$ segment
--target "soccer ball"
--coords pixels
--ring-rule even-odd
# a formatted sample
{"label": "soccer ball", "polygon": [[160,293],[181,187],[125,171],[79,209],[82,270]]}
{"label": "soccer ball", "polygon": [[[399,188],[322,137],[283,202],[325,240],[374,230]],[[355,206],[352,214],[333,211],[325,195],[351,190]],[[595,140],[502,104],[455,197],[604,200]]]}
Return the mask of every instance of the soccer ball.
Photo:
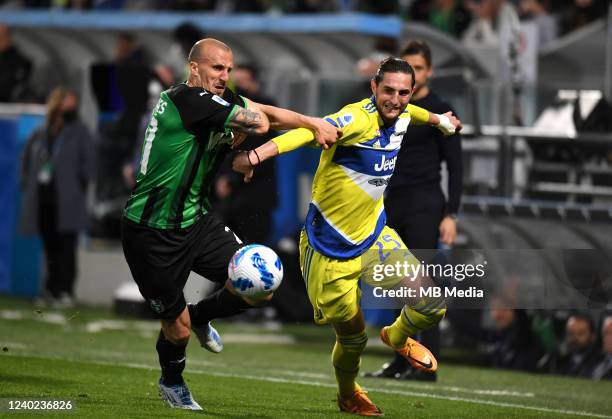
{"label": "soccer ball", "polygon": [[282,281],[283,275],[283,269],[281,261],[277,254],[271,249],[265,246],[257,244],[252,244],[241,248],[233,255],[228,267],[228,274],[233,290],[239,295],[253,299],[261,299],[266,297],[276,290]]}

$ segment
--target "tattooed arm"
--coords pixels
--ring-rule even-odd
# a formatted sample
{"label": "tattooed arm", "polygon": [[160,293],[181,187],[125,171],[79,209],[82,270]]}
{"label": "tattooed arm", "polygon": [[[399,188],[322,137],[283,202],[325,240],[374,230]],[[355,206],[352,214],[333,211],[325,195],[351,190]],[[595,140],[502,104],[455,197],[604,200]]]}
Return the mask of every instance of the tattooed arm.
{"label": "tattooed arm", "polygon": [[266,133],[270,127],[270,123],[268,118],[265,113],[260,110],[259,107],[253,105],[252,101],[247,101],[247,108],[236,106],[236,111],[231,114],[226,126],[233,131],[250,135],[261,135]]}

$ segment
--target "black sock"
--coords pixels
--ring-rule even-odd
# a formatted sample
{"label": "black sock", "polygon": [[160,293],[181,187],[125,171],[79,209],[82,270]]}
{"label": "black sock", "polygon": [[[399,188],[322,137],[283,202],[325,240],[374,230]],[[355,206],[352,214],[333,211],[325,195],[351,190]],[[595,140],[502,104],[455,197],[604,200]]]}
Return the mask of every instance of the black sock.
{"label": "black sock", "polygon": [[190,316],[192,324],[199,326],[203,325],[216,318],[222,318],[231,316],[242,313],[251,307],[243,299],[233,294],[227,288],[223,288],[208,296],[196,304],[188,306]]}
{"label": "black sock", "polygon": [[159,357],[159,361],[162,371],[163,384],[168,385],[183,384],[182,373],[185,367],[186,362],[185,351],[186,345],[177,346],[165,338],[161,330],[156,345],[156,347]]}

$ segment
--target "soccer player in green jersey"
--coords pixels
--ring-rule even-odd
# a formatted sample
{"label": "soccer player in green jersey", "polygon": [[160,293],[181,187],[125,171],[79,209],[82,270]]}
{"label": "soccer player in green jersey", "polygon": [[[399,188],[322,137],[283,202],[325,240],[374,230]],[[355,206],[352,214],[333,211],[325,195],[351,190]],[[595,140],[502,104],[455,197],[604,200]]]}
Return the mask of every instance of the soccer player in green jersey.
{"label": "soccer player in green jersey", "polygon": [[202,409],[194,400],[182,377],[185,366],[185,350],[192,328],[204,348],[217,353],[223,348],[218,332],[210,325],[210,320],[239,313],[258,302],[244,300],[224,287],[196,304],[187,306],[182,290],[191,270],[214,282],[222,284],[227,281],[227,267],[232,256],[243,245],[230,229],[208,213],[210,206],[208,198],[215,175],[225,155],[247,135],[264,133],[271,127],[278,129],[305,128],[312,130],[321,146],[335,141],[341,132],[322,119],[308,117],[291,111],[256,103],[233,93],[226,87],[233,64],[232,50],[226,45],[215,39],[204,39],[195,43],[189,55],[189,77],[187,81],[162,92],[146,131],[136,183],[124,211],[122,226],[122,237],[124,253],[135,281],[150,308],[161,321],[161,329],[156,346],[162,373],[159,383],[160,395],[173,407],[197,410]]}

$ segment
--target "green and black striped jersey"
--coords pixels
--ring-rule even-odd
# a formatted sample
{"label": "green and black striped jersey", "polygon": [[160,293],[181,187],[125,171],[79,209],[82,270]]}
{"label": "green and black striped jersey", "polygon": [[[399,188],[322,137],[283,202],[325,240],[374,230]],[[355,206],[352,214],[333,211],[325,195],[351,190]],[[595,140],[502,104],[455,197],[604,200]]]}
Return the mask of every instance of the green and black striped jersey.
{"label": "green and black striped jersey", "polygon": [[226,89],[222,98],[201,88],[190,87],[183,83],[161,93],[160,98],[152,113],[141,151],[141,159],[135,186],[124,210],[125,217],[139,224],[161,229],[184,228],[194,224],[199,217],[210,209],[208,196],[217,171],[225,156],[229,152],[232,139],[231,133],[227,128],[228,122],[239,107],[247,105],[241,97]]}

